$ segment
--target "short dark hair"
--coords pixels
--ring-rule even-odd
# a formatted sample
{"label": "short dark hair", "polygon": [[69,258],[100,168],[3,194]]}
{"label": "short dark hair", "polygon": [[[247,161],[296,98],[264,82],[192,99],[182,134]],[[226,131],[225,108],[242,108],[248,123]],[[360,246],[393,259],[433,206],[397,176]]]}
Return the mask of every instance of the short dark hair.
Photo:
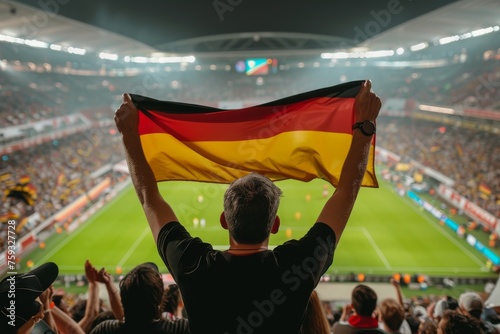
{"label": "short dark hair", "polygon": [[448,304],[448,308],[451,310],[457,310],[459,306],[459,303],[457,299],[451,296],[446,296],[446,300]]}
{"label": "short dark hair", "polygon": [[125,322],[133,324],[147,323],[160,318],[159,308],[163,292],[163,283],[157,271],[148,266],[140,265],[131,270],[123,279],[120,283],[120,294],[125,316]]}
{"label": "short dark hair", "polygon": [[273,224],[275,220],[282,192],[271,180],[264,176],[256,173],[251,173],[232,182],[224,195],[224,213],[230,234],[239,243],[255,244],[263,242],[269,235]]}
{"label": "short dark hair", "polygon": [[446,310],[443,314],[443,316],[438,325],[438,327],[442,330],[443,334],[461,334],[465,333],[472,334],[482,334],[481,325],[478,320],[466,315],[450,310]]}
{"label": "short dark hair", "polygon": [[354,309],[358,315],[370,317],[373,313],[376,307],[377,303],[377,296],[374,290],[366,285],[360,284],[353,289],[351,298],[351,302]]}

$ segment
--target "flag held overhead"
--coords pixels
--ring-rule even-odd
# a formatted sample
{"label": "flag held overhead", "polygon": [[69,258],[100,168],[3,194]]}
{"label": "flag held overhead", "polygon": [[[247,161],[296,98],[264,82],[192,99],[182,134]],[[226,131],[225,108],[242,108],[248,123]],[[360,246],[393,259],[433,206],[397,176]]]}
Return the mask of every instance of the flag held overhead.
{"label": "flag held overhead", "polygon": [[[139,134],[146,159],[151,167],[157,181],[186,180],[219,183],[229,183],[238,178],[253,172],[261,173],[274,181],[288,179],[307,181],[317,178],[323,179],[336,186],[352,140],[353,110],[354,101],[363,81],[355,81],[291,96],[264,104],[241,109],[225,110],[205,106],[158,100],[138,95],[129,94],[139,111]],[[367,170],[362,182],[364,187],[378,187],[374,166],[375,136],[372,141]]]}

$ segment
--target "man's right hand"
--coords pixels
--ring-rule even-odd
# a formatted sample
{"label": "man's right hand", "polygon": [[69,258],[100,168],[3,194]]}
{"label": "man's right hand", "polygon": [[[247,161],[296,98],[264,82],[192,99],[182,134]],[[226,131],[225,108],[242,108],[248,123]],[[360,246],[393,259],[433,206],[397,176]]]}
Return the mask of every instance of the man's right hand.
{"label": "man's right hand", "polygon": [[120,106],[115,113],[114,120],[119,131],[122,135],[133,134],[138,134],[138,130],[139,116],[138,111],[131,98],[129,94],[125,93],[123,96],[123,102]]}
{"label": "man's right hand", "polygon": [[374,122],[378,116],[381,106],[381,100],[372,90],[371,80],[366,80],[362,85],[355,99],[354,106],[354,122],[361,122],[367,120]]}

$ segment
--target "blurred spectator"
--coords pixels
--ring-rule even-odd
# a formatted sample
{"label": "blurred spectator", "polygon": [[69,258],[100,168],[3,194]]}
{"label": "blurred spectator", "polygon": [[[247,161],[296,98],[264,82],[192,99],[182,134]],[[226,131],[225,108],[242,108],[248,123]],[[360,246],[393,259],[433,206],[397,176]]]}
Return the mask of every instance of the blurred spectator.
{"label": "blurred spectator", "polygon": [[333,310],[332,307],[331,303],[327,301],[323,301],[322,304],[326,314],[328,321],[331,327],[335,322],[339,321],[341,314],[342,313],[337,310]]}
{"label": "blurred spectator", "polygon": [[381,328],[388,333],[402,334],[401,333],[411,334],[411,331],[402,332],[401,329],[403,323],[405,319],[405,312],[403,306],[399,302],[392,298],[387,298],[382,300],[378,308],[378,317]]}
{"label": "blurred spectator", "polygon": [[446,310],[438,324],[438,334],[482,334],[480,323],[475,319],[455,311],[450,310]]}
{"label": "blurred spectator", "polygon": [[112,333],[173,333],[189,333],[188,321],[185,319],[170,320],[166,319],[161,319],[160,309],[160,305],[163,292],[163,283],[157,272],[149,266],[141,265],[131,270],[123,279],[120,283],[120,294],[125,317],[123,321],[119,320],[105,320],[92,330],[91,334]]}
{"label": "blurred spectator", "polygon": [[437,326],[435,322],[431,320],[426,320],[420,323],[418,330],[418,334],[437,334],[438,330],[437,331]]}
{"label": "blurred spectator", "polygon": [[484,291],[486,294],[490,294],[492,293],[494,289],[496,284],[492,281],[491,280],[487,282],[484,287]]}
{"label": "blurred spectator", "polygon": [[467,292],[460,295],[459,300],[459,306],[463,313],[468,316],[475,319],[480,323],[483,333],[488,334],[500,334],[500,330],[491,323],[490,321],[481,319],[481,316],[484,310],[484,304],[482,299],[477,293],[473,292]]}
{"label": "blurred spectator", "polygon": [[396,302],[403,308],[404,314],[404,319],[400,327],[400,332],[404,334],[409,334],[417,331],[419,322],[413,315],[411,305],[407,303],[404,303],[403,298],[403,294],[401,288],[400,281],[392,277],[390,280],[391,285],[393,285],[395,289],[397,298]]}
{"label": "blurred spectator", "polygon": [[334,324],[332,329],[332,333],[337,334],[360,333],[383,333],[383,331],[379,328],[378,321],[374,314],[377,304],[377,296],[374,290],[366,285],[360,284],[353,289],[351,296],[351,304],[345,305],[340,321]]}
{"label": "blurred spectator", "polygon": [[111,311],[104,311],[102,312],[101,312],[97,315],[89,328],[89,333],[101,323],[107,320],[114,320],[117,318],[113,315],[115,314]]}
{"label": "blurred spectator", "polygon": [[174,320],[178,318],[182,318],[183,316],[182,312],[183,312],[184,305],[180,291],[177,284],[171,284],[164,289],[161,305],[161,312],[162,318]]}
{"label": "blurred spectator", "polygon": [[449,310],[449,306],[444,296],[438,300],[430,304],[428,308],[427,309],[429,318],[433,320],[434,322],[438,323],[441,319],[443,315],[446,310]]}
{"label": "blurred spectator", "polygon": [[303,321],[300,334],[330,334],[331,330],[330,325],[326,316],[325,310],[322,305],[316,290],[313,290],[307,307],[305,313],[305,317]]}

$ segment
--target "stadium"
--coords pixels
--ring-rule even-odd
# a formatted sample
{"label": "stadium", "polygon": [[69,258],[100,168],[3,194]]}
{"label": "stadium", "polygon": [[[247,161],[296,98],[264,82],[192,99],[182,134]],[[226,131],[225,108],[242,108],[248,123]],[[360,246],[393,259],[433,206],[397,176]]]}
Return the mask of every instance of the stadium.
{"label": "stadium", "polygon": [[[131,183],[120,133],[112,120],[125,92],[155,99],[233,110],[255,106],[314,90],[368,78],[382,101],[376,136],[375,167],[379,188],[363,187],[330,267],[322,278],[317,292],[334,308],[349,301],[351,289],[358,283],[375,284],[380,296],[393,296],[394,288],[388,281],[397,277],[408,300],[432,294],[458,297],[463,291],[479,291],[494,306],[500,306],[500,289],[495,296],[483,290],[497,281],[500,270],[500,44],[500,3],[496,0],[469,0],[435,2],[424,9],[411,2],[380,1],[357,9],[361,17],[351,22],[340,20],[344,26],[342,36],[334,33],[337,26],[298,30],[287,20],[273,26],[263,17],[277,13],[271,5],[259,20],[267,30],[244,23],[256,13],[243,1],[213,1],[202,14],[192,12],[191,22],[215,21],[214,28],[199,28],[195,34],[187,29],[174,37],[157,40],[136,26],[137,38],[128,35],[134,29],[97,23],[118,8],[96,6],[95,19],[72,1],[0,1],[0,187],[3,196],[0,211],[0,274],[27,272],[49,261],[58,264],[59,276],[55,287],[65,291],[73,302],[86,294],[85,260],[89,260],[97,268],[103,268],[117,280],[137,265],[147,262],[156,262],[167,284],[174,281],[160,258],[144,214]],[[221,250],[228,249],[228,234],[219,224],[226,184],[189,181],[158,182],[161,192],[189,232]],[[306,182],[289,179],[275,182],[284,193],[278,213],[281,218],[281,230],[269,240],[271,248],[305,235],[336,188],[322,178]],[[127,11],[117,22],[126,22],[133,16],[133,5],[124,5]]]}

